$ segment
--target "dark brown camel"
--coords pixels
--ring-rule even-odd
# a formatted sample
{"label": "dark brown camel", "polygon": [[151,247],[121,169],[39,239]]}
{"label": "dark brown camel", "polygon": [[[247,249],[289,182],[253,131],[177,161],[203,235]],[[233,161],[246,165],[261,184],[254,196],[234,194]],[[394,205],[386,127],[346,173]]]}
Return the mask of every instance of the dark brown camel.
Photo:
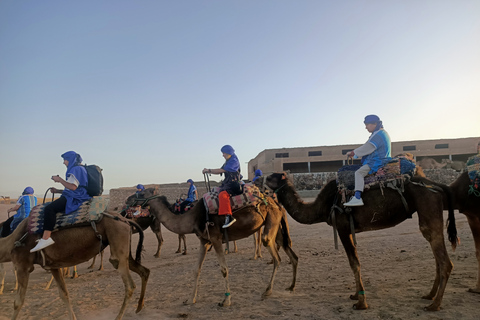
{"label": "dark brown camel", "polygon": [[[224,222],[224,216],[208,215],[209,223],[206,228],[207,214],[203,201],[198,202],[193,208],[181,215],[173,214],[171,205],[164,196],[154,196],[153,189],[147,189],[140,193],[145,199],[149,199],[150,212],[169,230],[178,234],[188,234],[195,233],[199,238],[201,244],[193,294],[191,302],[196,303],[198,284],[201,269],[209,247],[213,246],[220,264],[222,274],[225,280],[225,299],[218,305],[223,306],[232,305],[228,277],[228,270],[222,245],[225,241],[222,226]],[[264,226],[262,241],[267,248],[274,260],[274,267],[270,282],[262,297],[269,296],[272,292],[273,284],[280,260],[275,243],[279,243],[291,260],[293,268],[293,280],[291,285],[287,290],[293,291],[295,287],[298,259],[291,247],[291,241],[289,236],[286,216],[277,203],[269,199],[266,205],[262,200],[258,205],[258,211],[254,205],[244,207],[233,214],[237,220],[235,224],[228,228],[228,241],[234,241],[248,237]],[[135,196],[127,198],[127,205],[132,205],[135,200]]]}
{"label": "dark brown camel", "polygon": [[[34,264],[40,265],[45,269],[50,269],[59,289],[60,298],[66,303],[69,319],[76,319],[68,294],[61,268],[72,266],[87,261],[99,253],[100,243],[95,232],[91,226],[81,226],[62,229],[51,234],[55,244],[35,253],[30,253],[30,249],[34,247],[39,236],[27,233],[27,223],[25,219],[10,236],[0,239],[0,263],[12,261],[18,274],[19,287],[14,303],[14,313],[12,319],[17,319],[25,298],[30,273],[34,270]],[[137,247],[135,260],[131,254],[131,225],[139,228],[137,225],[120,216],[106,214],[96,225],[98,233],[101,237],[102,247],[110,245],[111,256],[109,260],[120,273],[125,286],[124,300],[116,319],[121,319],[135,288],[135,284],[130,274],[129,269],[139,275],[142,281],[141,293],[136,312],[140,311],[143,307],[146,287],[150,271],[140,264],[141,252],[143,241],[143,232],[140,231],[140,239]],[[22,242],[20,246],[15,245],[17,241]]]}
{"label": "dark brown camel", "polygon": [[478,263],[478,269],[477,282],[475,288],[470,288],[468,292],[476,293],[480,293],[480,197],[472,193],[469,194],[469,190],[471,182],[467,172],[463,172],[450,186],[454,195],[454,207],[466,216],[473,236],[476,252],[476,256]]}
{"label": "dark brown camel", "polygon": [[[364,192],[362,196],[365,206],[355,207],[352,212],[356,233],[392,227],[411,217],[414,212],[418,211],[420,230],[431,246],[436,262],[436,275],[433,287],[429,293],[422,298],[427,299],[433,299],[433,303],[424,309],[431,311],[439,310],[447,282],[453,266],[448,256],[444,242],[443,231],[443,204],[442,189],[431,191],[420,183],[428,183],[428,180],[421,178],[414,178],[418,184],[406,183],[403,195],[408,207],[407,211],[397,191],[389,188],[383,189],[383,195],[379,188]],[[290,216],[299,223],[310,224],[325,222],[332,226],[331,208],[334,204],[338,191],[336,181],[331,181],[324,186],[313,203],[304,203],[300,198],[291,182],[287,179],[285,174],[277,173],[267,176],[267,185],[274,190],[280,203],[283,204]],[[365,289],[361,278],[360,265],[355,244],[353,242],[348,214],[336,214],[336,224],[340,238],[346,252],[350,265],[355,277],[356,290],[351,299],[359,301],[354,305],[354,309],[364,309],[368,308],[366,300]],[[454,247],[457,243],[455,223],[452,206],[449,206],[449,224],[448,229],[449,239]],[[342,208],[342,204],[336,203]]]}

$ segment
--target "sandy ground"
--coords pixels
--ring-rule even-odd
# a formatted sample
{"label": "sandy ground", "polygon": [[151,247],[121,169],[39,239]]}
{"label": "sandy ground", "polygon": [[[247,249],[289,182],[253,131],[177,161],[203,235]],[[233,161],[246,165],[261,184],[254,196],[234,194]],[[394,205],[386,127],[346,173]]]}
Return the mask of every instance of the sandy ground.
{"label": "sandy ground", "polygon": [[[369,310],[357,311],[352,309],[353,302],[348,298],[354,291],[354,279],[343,249],[335,250],[332,230],[327,224],[301,225],[289,218],[294,250],[300,258],[296,291],[292,293],[284,290],[291,284],[292,270],[285,253],[281,252],[282,261],[277,274],[273,294],[263,301],[260,296],[267,286],[273,266],[266,264],[270,259],[267,251],[263,249],[263,259],[251,260],[254,254],[253,237],[238,241],[239,252],[227,255],[227,262],[229,266],[232,297],[232,306],[223,308],[216,305],[223,300],[224,291],[223,280],[214,252],[208,253],[200,279],[201,283],[197,303],[193,305],[185,305],[181,302],[192,296],[194,273],[199,245],[195,235],[187,235],[188,255],[175,254],[178,243],[176,235],[163,228],[165,241],[160,259],[153,258],[157,244],[154,234],[148,229],[145,233],[146,237],[143,264],[151,270],[145,306],[139,314],[134,314],[139,295],[140,278],[133,274],[137,287],[124,319],[336,319],[417,319],[422,320],[479,319],[480,295],[466,292],[476,283],[477,265],[472,237],[465,216],[457,214],[457,226],[462,242],[454,253],[448,245],[448,251],[455,267],[448,283],[441,310],[437,312],[427,312],[422,309],[430,302],[419,298],[431,289],[435,273],[434,259],[428,243],[419,233],[417,215],[394,228],[357,234],[358,249]],[[109,253],[107,248],[104,271],[88,271],[89,261],[78,266],[79,278],[66,280],[75,313],[78,319],[114,319],[122,303],[124,288],[119,275],[108,261]],[[54,284],[49,291],[43,290],[51,275],[37,265],[31,275],[25,303],[21,312],[20,319],[67,319],[67,313]],[[14,290],[14,278],[11,263],[6,263],[7,273],[4,295],[0,295],[0,320],[9,319],[13,313]],[[0,221],[6,220],[8,205],[0,205]],[[134,235],[135,244],[139,238]]]}

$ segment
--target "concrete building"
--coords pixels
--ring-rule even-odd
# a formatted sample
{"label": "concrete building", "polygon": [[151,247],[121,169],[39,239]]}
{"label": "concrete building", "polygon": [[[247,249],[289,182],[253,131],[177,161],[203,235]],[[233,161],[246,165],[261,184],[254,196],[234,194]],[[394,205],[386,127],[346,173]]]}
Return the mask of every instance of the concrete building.
{"label": "concrete building", "polygon": [[[255,170],[260,168],[265,174],[275,172],[289,171],[295,173],[335,172],[342,166],[346,164],[346,153],[360,146],[360,144],[350,145],[324,146],[272,149],[267,149],[261,152],[253,159],[248,162],[248,180],[253,179]],[[477,146],[480,141],[480,137],[469,137],[471,138],[425,140],[392,142],[392,156],[408,152],[413,154],[418,162],[426,157],[431,158],[440,163],[444,160],[459,161],[465,162],[471,156],[477,154]],[[353,163],[359,163],[358,159]]]}

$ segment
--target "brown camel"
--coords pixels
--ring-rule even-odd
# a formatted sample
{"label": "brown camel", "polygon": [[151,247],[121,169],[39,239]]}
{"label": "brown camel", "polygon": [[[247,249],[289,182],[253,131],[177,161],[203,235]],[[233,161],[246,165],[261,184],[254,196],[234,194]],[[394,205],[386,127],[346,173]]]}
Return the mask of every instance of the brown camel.
{"label": "brown camel", "polygon": [[[200,272],[208,250],[212,245],[215,250],[225,282],[225,299],[218,305],[223,306],[231,306],[231,298],[228,277],[228,269],[223,248],[224,238],[224,231],[228,231],[228,241],[234,241],[248,237],[264,226],[262,241],[267,248],[274,260],[274,267],[270,282],[262,297],[269,296],[272,292],[273,284],[280,258],[274,242],[279,242],[292,262],[293,270],[293,280],[291,285],[287,290],[293,291],[295,287],[298,259],[291,247],[291,241],[289,236],[286,216],[276,202],[269,199],[267,204],[262,201],[256,206],[250,205],[232,213],[238,221],[226,230],[221,228],[224,222],[224,216],[214,215],[208,215],[203,201],[198,202],[193,208],[181,215],[175,215],[172,211],[172,207],[165,196],[153,196],[153,189],[146,189],[141,194],[145,199],[149,199],[150,212],[169,230],[178,234],[187,234],[196,233],[201,243],[193,295],[190,302],[195,303],[196,301]],[[127,204],[132,206],[136,197],[128,197]]]}
{"label": "brown camel", "polygon": [[475,288],[470,288],[468,292],[476,293],[480,293],[480,197],[472,193],[469,194],[469,190],[471,182],[467,172],[463,172],[450,186],[454,195],[454,207],[459,210],[459,212],[466,215],[474,240],[476,252],[476,256],[478,263],[478,269],[477,282]]}
{"label": "brown camel", "polygon": [[[142,280],[141,293],[136,312],[140,311],[143,307],[146,287],[150,271],[140,264],[141,252],[143,241],[143,232],[140,231],[140,239],[137,247],[135,260],[131,254],[131,225],[140,228],[135,224],[120,216],[105,214],[102,220],[96,223],[97,235],[91,226],[81,226],[62,229],[51,234],[55,244],[35,253],[30,253],[30,249],[34,247],[38,236],[27,232],[27,220],[22,221],[12,234],[5,238],[0,238],[0,263],[12,261],[18,274],[19,287],[14,303],[14,313],[12,319],[17,319],[25,298],[30,272],[34,271],[34,264],[39,264],[45,269],[50,269],[59,289],[60,298],[66,303],[69,319],[76,319],[68,294],[61,268],[72,266],[87,261],[99,253],[100,246],[104,247],[110,245],[111,256],[109,260],[120,273],[125,286],[124,300],[116,319],[121,319],[135,288],[135,284],[128,269],[138,274]],[[101,244],[99,239],[97,236],[101,236]]]}
{"label": "brown camel", "polygon": [[[352,214],[356,233],[392,227],[411,217],[414,212],[418,211],[420,230],[422,234],[430,243],[436,262],[436,276],[432,290],[422,298],[429,300],[433,299],[433,303],[424,309],[431,311],[439,310],[447,282],[453,266],[448,256],[444,242],[443,231],[443,200],[442,193],[449,190],[438,189],[433,192],[421,184],[429,181],[423,178],[412,178],[416,183],[406,183],[403,195],[409,209],[404,205],[397,191],[389,188],[383,189],[383,194],[379,188],[373,188],[363,193],[362,198],[366,205],[354,208]],[[304,203],[296,192],[292,182],[288,180],[284,173],[275,173],[267,177],[267,185],[274,190],[280,203],[283,204],[290,216],[299,223],[310,224],[325,222],[332,226],[332,219],[331,210],[334,205],[344,207],[336,202],[338,191],[335,179],[324,186],[313,203]],[[356,291],[350,298],[359,301],[354,305],[354,309],[367,309],[365,290],[361,277],[360,265],[355,244],[353,242],[349,214],[337,214],[335,217],[338,233],[347,255],[350,265],[355,277]],[[454,247],[457,243],[455,221],[451,204],[449,210],[449,224],[448,229],[449,239]]]}
{"label": "brown camel", "polygon": [[[153,257],[160,258],[161,248],[164,242],[161,230],[161,224],[155,219],[153,215],[150,215],[146,217],[138,217],[133,220],[145,231],[149,226],[152,231],[156,236],[158,242],[157,251]],[[186,237],[183,233],[178,235],[179,245],[176,253],[181,253],[184,255],[187,255]],[[127,209],[131,206],[126,206],[128,207],[120,212],[122,216],[126,217],[127,213]],[[182,240],[184,245],[183,253],[181,248]],[[132,196],[135,197],[135,195]]]}

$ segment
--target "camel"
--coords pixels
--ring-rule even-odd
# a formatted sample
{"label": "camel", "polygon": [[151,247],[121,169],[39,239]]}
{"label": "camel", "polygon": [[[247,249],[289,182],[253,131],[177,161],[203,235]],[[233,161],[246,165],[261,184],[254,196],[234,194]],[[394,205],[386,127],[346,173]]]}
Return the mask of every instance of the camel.
{"label": "camel", "polygon": [[[146,230],[149,226],[152,231],[156,236],[158,242],[157,251],[154,255],[155,258],[160,258],[161,248],[164,242],[161,231],[161,225],[152,215],[145,217],[139,217],[134,220],[143,230]],[[184,255],[187,255],[186,237],[183,233],[178,235],[179,245],[176,253],[181,253]],[[127,208],[121,211],[121,215],[126,217],[127,213],[128,205]],[[182,253],[182,251],[181,246],[183,240],[184,249]]]}
{"label": "camel", "polygon": [[[252,205],[241,208],[233,213],[237,222],[227,229],[221,229],[224,222],[224,216],[214,215],[208,215],[203,201],[199,201],[195,206],[182,215],[175,215],[172,211],[172,207],[165,196],[153,196],[153,189],[145,189],[141,194],[145,199],[149,199],[150,212],[169,230],[178,234],[188,234],[195,233],[200,241],[200,249],[196,272],[193,297],[183,303],[196,303],[200,272],[208,250],[212,245],[215,250],[225,282],[225,297],[219,306],[231,306],[231,298],[228,277],[228,269],[222,243],[225,242],[224,231],[228,232],[228,241],[234,241],[248,237],[264,226],[262,241],[274,260],[274,266],[269,285],[261,297],[265,298],[272,294],[273,284],[280,260],[278,252],[275,246],[275,241],[280,244],[292,262],[293,270],[293,280],[291,285],[287,290],[294,291],[296,280],[298,258],[292,249],[286,216],[275,201],[269,199],[267,204],[260,200],[257,206]],[[127,205],[133,205],[136,197],[132,196],[127,199]]]}
{"label": "camel", "polygon": [[[436,262],[436,275],[433,287],[429,293],[422,298],[434,301],[424,310],[433,311],[439,310],[447,282],[453,267],[446,250],[443,234],[443,211],[444,203],[442,193],[449,190],[438,189],[433,192],[421,184],[430,182],[426,179],[414,177],[415,183],[405,183],[403,196],[408,208],[403,203],[397,191],[389,188],[383,189],[383,194],[379,188],[369,190],[363,193],[362,197],[366,205],[354,208],[352,214],[356,233],[364,231],[377,230],[392,227],[411,217],[414,212],[418,212],[420,230],[431,246]],[[358,301],[353,307],[357,309],[367,309],[365,290],[361,277],[360,264],[357,253],[356,246],[353,242],[349,214],[339,214],[332,217],[331,212],[334,205],[344,207],[335,201],[338,193],[336,181],[332,180],[323,187],[313,203],[304,203],[284,173],[275,173],[267,177],[267,185],[274,190],[280,203],[284,206],[291,217],[298,222],[304,224],[311,224],[325,222],[332,226],[332,218],[334,218],[338,233],[346,253],[355,278],[356,286],[356,291],[350,298]],[[454,248],[457,242],[455,222],[452,205],[449,205],[449,218],[448,233],[450,242]]]}
{"label": "camel", "polygon": [[468,223],[472,232],[475,245],[476,255],[478,263],[478,269],[477,282],[475,288],[471,288],[467,291],[480,294],[480,197],[473,194],[468,193],[471,182],[467,172],[463,172],[450,186],[454,195],[454,207],[459,210],[459,212],[464,214],[467,218]]}
{"label": "camel", "polygon": [[111,256],[109,260],[120,273],[125,286],[124,300],[116,319],[121,319],[135,288],[135,284],[130,274],[130,270],[140,275],[142,282],[141,292],[136,312],[140,311],[144,306],[145,291],[150,271],[140,264],[143,241],[143,232],[140,230],[140,239],[137,247],[135,260],[131,254],[131,226],[141,229],[138,225],[120,216],[104,213],[104,217],[96,224],[97,233],[90,225],[66,228],[52,233],[55,244],[38,252],[30,253],[30,249],[34,247],[35,243],[39,236],[27,232],[27,219],[21,222],[11,235],[0,239],[0,263],[12,261],[17,272],[19,284],[19,288],[14,303],[14,311],[12,319],[17,319],[24,301],[29,279],[29,273],[34,270],[34,264],[39,264],[45,269],[50,269],[59,289],[60,297],[66,305],[69,319],[76,319],[69,297],[61,268],[72,266],[87,261],[96,255],[105,246],[110,245]]}

